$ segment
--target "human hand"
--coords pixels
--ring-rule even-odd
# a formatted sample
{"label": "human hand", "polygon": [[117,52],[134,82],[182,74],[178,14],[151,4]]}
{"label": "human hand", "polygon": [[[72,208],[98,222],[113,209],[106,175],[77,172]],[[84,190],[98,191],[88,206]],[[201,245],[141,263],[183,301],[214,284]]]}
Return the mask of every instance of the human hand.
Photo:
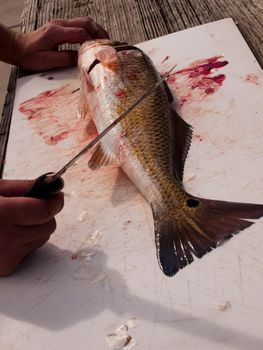
{"label": "human hand", "polygon": [[108,38],[108,33],[99,25],[89,17],[78,17],[80,18],[68,19],[56,19],[49,22],[35,31],[26,33],[15,33],[14,38],[14,45],[13,43],[15,59],[14,63],[19,66],[28,71],[40,71],[60,67],[66,67],[71,66],[77,63],[77,51],[69,50],[58,50],[59,45],[66,43],[77,43],[81,44],[88,40],[102,38]]}
{"label": "human hand", "polygon": [[11,274],[18,266],[25,256],[37,249],[47,242],[51,234],[56,230],[56,223],[54,216],[63,209],[64,199],[63,193],[59,193],[46,200],[42,200],[33,198],[21,197],[32,187],[33,181],[29,180],[0,180],[0,276],[5,276]]}

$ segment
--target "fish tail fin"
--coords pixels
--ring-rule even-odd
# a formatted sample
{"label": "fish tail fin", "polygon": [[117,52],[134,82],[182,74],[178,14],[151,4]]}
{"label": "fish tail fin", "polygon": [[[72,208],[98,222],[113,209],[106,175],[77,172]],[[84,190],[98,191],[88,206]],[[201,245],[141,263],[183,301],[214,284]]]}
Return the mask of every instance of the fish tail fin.
{"label": "fish tail fin", "polygon": [[167,276],[172,276],[184,267],[194,261],[193,256],[200,258],[215,248],[225,240],[252,225],[254,222],[249,220],[257,219],[263,216],[263,205],[257,204],[227,202],[221,201],[203,199],[186,194],[185,199],[185,204],[182,209],[177,209],[171,214],[170,210],[165,211],[159,207],[152,206],[154,219],[157,254],[160,267]]}

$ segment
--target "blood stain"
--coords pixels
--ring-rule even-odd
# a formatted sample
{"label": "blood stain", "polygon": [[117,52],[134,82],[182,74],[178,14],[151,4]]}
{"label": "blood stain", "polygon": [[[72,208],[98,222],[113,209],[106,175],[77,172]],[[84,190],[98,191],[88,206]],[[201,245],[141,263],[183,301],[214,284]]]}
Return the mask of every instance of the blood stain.
{"label": "blood stain", "polygon": [[245,77],[245,81],[246,81],[253,84],[258,85],[260,85],[259,77],[258,75],[254,73],[249,73],[251,74],[247,74]]}
{"label": "blood stain", "polygon": [[126,94],[124,90],[118,90],[120,91],[115,92],[115,96],[118,97],[122,98],[122,96],[123,98]]}
{"label": "blood stain", "polygon": [[177,107],[182,107],[186,103],[192,101],[196,101],[204,98],[205,96],[214,94],[223,84],[226,78],[225,74],[212,75],[214,70],[217,70],[224,67],[229,63],[225,60],[220,60],[223,56],[215,56],[213,57],[207,58],[193,62],[189,67],[179,70],[174,73],[170,74],[167,80],[170,87],[177,99],[178,103]]}

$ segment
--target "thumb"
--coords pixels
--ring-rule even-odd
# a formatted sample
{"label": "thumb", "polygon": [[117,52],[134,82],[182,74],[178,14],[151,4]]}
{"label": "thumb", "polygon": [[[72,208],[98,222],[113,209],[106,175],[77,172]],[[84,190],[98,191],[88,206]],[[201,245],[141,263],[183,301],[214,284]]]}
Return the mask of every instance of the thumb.
{"label": "thumb", "polygon": [[41,69],[46,69],[62,67],[69,67],[77,64],[77,60],[78,56],[77,51],[69,50],[63,50],[59,51],[51,51],[47,53],[46,52],[45,59],[42,58],[42,63],[46,62],[46,66]]}

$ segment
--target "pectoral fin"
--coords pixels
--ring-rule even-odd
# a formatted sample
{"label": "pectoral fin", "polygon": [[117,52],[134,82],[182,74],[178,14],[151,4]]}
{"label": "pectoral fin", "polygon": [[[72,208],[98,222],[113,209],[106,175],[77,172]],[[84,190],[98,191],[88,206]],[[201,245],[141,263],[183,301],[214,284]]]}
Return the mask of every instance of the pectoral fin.
{"label": "pectoral fin", "polygon": [[101,141],[95,148],[90,159],[88,163],[89,168],[93,170],[96,170],[101,168],[102,167],[111,165],[114,166],[119,166],[119,161],[117,157],[111,152],[107,148]]}
{"label": "pectoral fin", "polygon": [[90,115],[89,114],[89,108],[87,100],[87,96],[94,88],[88,72],[86,68],[82,68],[80,72],[81,84],[80,92],[80,96],[78,110],[78,114],[79,118],[84,119],[89,119]]}

